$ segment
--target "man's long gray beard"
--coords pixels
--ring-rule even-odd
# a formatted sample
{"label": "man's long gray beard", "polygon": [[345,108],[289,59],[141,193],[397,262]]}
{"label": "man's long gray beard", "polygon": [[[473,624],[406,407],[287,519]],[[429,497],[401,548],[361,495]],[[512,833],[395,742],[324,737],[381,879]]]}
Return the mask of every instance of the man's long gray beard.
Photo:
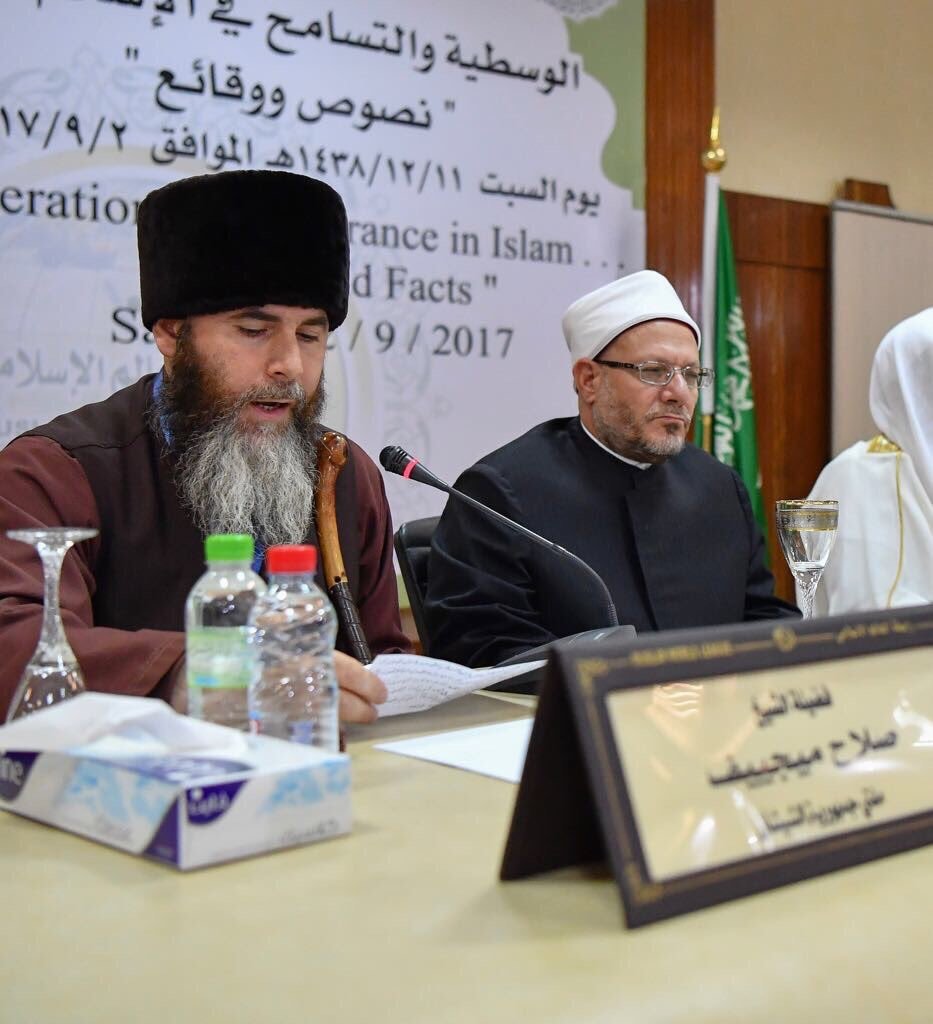
{"label": "man's long gray beard", "polygon": [[[204,533],[247,533],[266,545],[304,542],[313,518],[313,503],[317,480],[316,445],[320,431],[319,416],[326,400],[323,377],[311,398],[297,381],[259,385],[234,397],[224,395],[221,380],[195,356],[190,323],[186,322],[180,331],[174,373],[165,376],[150,414],[151,427],[166,440],[168,448],[176,457],[175,478],[181,500]],[[245,429],[239,415],[251,402],[264,400],[292,401],[292,418],[284,428],[278,424],[254,424]]]}
{"label": "man's long gray beard", "polygon": [[284,433],[274,425],[258,426],[247,433],[237,428],[236,413],[229,413],[211,427],[193,437],[178,461],[176,476],[182,500],[204,533],[247,533],[267,545],[300,543],[306,539],[312,522],[314,497],[317,479],[314,438],[304,436],[292,423]]}

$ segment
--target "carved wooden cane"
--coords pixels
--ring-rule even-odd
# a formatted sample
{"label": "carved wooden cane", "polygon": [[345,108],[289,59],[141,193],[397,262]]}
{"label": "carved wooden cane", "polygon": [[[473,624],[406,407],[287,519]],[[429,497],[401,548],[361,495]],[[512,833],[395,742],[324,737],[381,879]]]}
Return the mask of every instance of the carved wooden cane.
{"label": "carved wooden cane", "polygon": [[339,623],[352,655],[363,664],[371,663],[373,658],[361,625],[358,611],[351,593],[341,551],[336,517],[335,496],[336,480],[347,459],[347,446],[345,437],[333,431],[326,431],[318,444],[317,461],[319,477],[315,498],[315,514],[318,539],[322,557],[323,571],[326,586],[337,613]]}

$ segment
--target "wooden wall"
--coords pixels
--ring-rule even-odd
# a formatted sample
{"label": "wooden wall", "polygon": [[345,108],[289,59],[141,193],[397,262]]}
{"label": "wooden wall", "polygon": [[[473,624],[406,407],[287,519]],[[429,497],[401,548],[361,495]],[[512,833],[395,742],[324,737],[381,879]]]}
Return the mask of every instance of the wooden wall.
{"label": "wooden wall", "polygon": [[647,266],[667,275],[690,313],[699,319],[702,287],[701,273],[702,217],[705,176],[699,160],[706,143],[714,104],[714,0],[646,0],[646,248]]}
{"label": "wooden wall", "polygon": [[[828,206],[738,193],[726,193],[751,358],[765,507],[771,511],[777,498],[805,497],[829,455],[829,343]],[[714,98],[714,0],[647,0],[646,65],[647,265],[668,275],[692,315],[700,316],[703,173],[699,157],[707,141]],[[793,597],[793,584],[772,530],[768,540],[779,595]],[[728,151],[728,131],[723,136]]]}
{"label": "wooden wall", "polygon": [[[772,511],[777,498],[805,498],[830,455],[829,206],[745,194],[725,192],[746,324],[755,393],[759,451],[765,508]],[[792,599],[793,583],[772,530],[769,536],[772,566],[781,595]]]}

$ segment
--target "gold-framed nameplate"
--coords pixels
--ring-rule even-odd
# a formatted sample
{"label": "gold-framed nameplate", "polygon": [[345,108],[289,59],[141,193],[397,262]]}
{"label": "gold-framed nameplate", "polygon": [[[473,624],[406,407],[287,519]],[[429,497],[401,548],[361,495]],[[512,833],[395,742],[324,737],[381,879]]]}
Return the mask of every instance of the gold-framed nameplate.
{"label": "gold-framed nameplate", "polygon": [[622,893],[627,926],[633,927],[933,842],[933,606],[844,617],[663,633],[609,646],[572,647],[554,652],[542,690],[502,866],[502,879],[513,879],[563,866],[607,859]]}

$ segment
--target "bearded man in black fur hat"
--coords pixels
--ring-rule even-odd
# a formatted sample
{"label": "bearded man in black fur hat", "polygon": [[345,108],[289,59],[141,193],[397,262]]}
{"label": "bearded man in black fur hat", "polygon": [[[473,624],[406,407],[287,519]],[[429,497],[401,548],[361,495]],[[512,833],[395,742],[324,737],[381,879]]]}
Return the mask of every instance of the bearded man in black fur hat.
{"label": "bearded man in black fur hat", "polygon": [[[323,181],[284,172],[244,171],[186,178],[150,193],[139,207],[138,236],[143,320],[164,359],[164,369],[93,405],[68,413],[13,440],[0,455],[0,631],[6,654],[0,666],[0,711],[2,715],[36,642],[42,613],[42,573],[34,551],[5,537],[7,528],[68,525],[98,528],[98,536],[77,546],[64,562],[61,584],[62,619],[89,689],[157,697],[184,704],[183,610],[186,596],[203,569],[203,540],[208,533],[250,533],[261,555],[270,544],[315,543],[314,500],[326,340],[347,315],[349,270],[347,220],[342,199]],[[409,649],[400,625],[392,553],[392,528],[380,473],[361,449],[348,441],[348,460],[337,480],[335,501],[342,556],[372,654]],[[343,721],[370,721],[386,692],[380,680],[339,649],[336,660]]]}

